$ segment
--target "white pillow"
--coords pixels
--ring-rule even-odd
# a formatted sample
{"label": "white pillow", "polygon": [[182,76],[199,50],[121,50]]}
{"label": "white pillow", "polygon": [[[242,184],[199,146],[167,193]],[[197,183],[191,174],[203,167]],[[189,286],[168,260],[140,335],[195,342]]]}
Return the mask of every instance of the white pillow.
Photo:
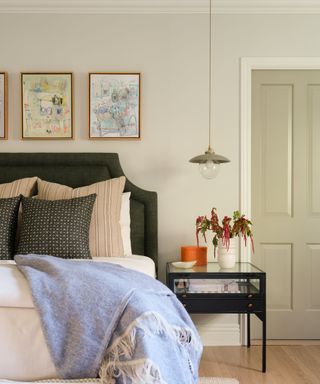
{"label": "white pillow", "polygon": [[124,256],[131,256],[132,254],[131,242],[130,233],[131,233],[130,226],[131,222],[130,217],[130,198],[131,192],[127,192],[122,194],[122,198],[120,216],[120,223],[122,240],[123,244]]}

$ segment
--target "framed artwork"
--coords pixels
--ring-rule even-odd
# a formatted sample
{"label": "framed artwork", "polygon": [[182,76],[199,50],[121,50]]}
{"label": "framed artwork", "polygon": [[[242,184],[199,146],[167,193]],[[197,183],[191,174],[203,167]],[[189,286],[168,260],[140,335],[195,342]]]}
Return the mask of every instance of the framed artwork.
{"label": "framed artwork", "polygon": [[21,73],[22,120],[22,139],[73,139],[73,96],[72,73]]}
{"label": "framed artwork", "polygon": [[7,93],[7,74],[4,72],[0,72],[0,139],[7,139],[7,118],[8,114],[7,113],[8,109],[7,108],[8,104]]}
{"label": "framed artwork", "polygon": [[89,137],[92,139],[140,139],[140,73],[89,73]]}

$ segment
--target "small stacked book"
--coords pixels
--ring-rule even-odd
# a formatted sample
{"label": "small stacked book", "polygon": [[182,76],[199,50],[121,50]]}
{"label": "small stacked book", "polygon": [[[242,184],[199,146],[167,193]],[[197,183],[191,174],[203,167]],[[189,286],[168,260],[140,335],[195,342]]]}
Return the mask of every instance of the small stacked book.
{"label": "small stacked book", "polygon": [[229,280],[231,279],[226,280],[218,279],[214,280],[206,279],[190,279],[189,281],[188,292],[191,293],[240,293],[239,287],[238,283],[234,280]]}

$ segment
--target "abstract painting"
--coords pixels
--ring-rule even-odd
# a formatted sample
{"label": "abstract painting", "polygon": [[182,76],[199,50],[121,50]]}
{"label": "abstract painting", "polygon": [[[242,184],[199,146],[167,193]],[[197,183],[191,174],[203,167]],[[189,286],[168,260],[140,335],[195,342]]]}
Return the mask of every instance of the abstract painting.
{"label": "abstract painting", "polygon": [[22,139],[72,139],[73,137],[72,73],[21,73],[22,100]]}
{"label": "abstract painting", "polygon": [[95,139],[140,139],[140,73],[89,73],[90,96],[89,107],[89,137]]}
{"label": "abstract painting", "polygon": [[1,71],[0,76],[0,139],[6,139],[7,137],[7,74]]}

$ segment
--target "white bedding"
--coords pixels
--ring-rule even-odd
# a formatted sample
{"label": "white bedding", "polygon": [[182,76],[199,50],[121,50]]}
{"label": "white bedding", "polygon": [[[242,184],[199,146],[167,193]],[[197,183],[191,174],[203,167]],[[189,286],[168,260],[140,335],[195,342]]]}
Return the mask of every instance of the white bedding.
{"label": "white bedding", "polygon": [[[41,327],[40,320],[37,312],[34,307],[29,287],[24,277],[17,268],[13,261],[0,261],[0,379],[21,380],[31,381],[44,379],[57,378],[57,374],[49,354]],[[122,258],[94,258],[94,261],[107,262],[115,263],[147,274],[155,278],[155,264],[150,258],[143,256],[134,256]]]}

